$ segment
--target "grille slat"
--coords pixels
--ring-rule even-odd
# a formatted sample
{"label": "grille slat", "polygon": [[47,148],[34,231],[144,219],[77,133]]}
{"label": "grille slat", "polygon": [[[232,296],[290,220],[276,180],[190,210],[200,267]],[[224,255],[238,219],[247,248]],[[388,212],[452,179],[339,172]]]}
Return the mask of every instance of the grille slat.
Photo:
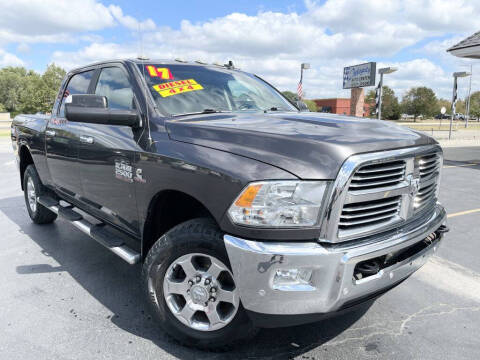
{"label": "grille slat", "polygon": [[365,189],[365,190],[373,188],[393,186],[398,184],[404,180],[405,170],[406,165],[404,161],[394,160],[395,161],[390,161],[365,165],[359,168],[351,179],[350,186],[350,190],[354,190],[356,191]]}
{"label": "grille slat", "polygon": [[370,218],[358,220],[347,221],[343,221],[341,220],[339,224],[341,228],[347,226],[349,227],[359,225],[363,225],[369,223],[375,223],[381,220],[386,219],[390,219],[396,214],[394,213],[390,214],[387,214]]}
{"label": "grille slat", "polygon": [[436,189],[433,187],[429,189],[421,192],[417,193],[417,197],[419,198],[423,198],[432,194]]}
{"label": "grille slat", "polygon": [[342,213],[340,217],[339,228],[342,230],[349,230],[361,226],[368,226],[373,224],[390,220],[398,214],[400,206],[400,196],[372,201],[350,204],[346,204],[343,209]]}
{"label": "grille slat", "polygon": [[382,209],[366,212],[359,213],[355,214],[345,214],[340,217],[343,219],[352,219],[370,216],[373,216],[383,214],[388,212],[397,211],[398,209],[398,204],[397,204],[392,207],[392,206]]}
{"label": "grille slat", "polygon": [[420,178],[423,179],[430,176],[438,171],[440,167],[440,157],[436,154],[432,154],[423,156],[417,158],[419,169]]}
{"label": "grille slat", "polygon": [[400,165],[398,165],[386,166],[378,169],[372,168],[374,169],[370,169],[362,168],[357,171],[356,174],[363,174],[379,172],[394,170],[403,169],[405,168],[405,164],[404,163]]}
{"label": "grille slat", "polygon": [[359,205],[353,206],[352,205],[354,204],[349,204],[344,206],[343,210],[344,212],[348,212],[366,210],[373,208],[376,208],[394,204],[398,204],[398,200],[399,199],[395,198],[394,199],[390,201],[386,201],[385,203],[371,204],[373,203],[367,204],[367,203]]}
{"label": "grille slat", "polygon": [[[424,155],[416,158],[418,163],[420,179],[421,182],[427,178],[431,178],[438,175],[441,164],[441,160],[439,154],[431,154],[427,155]],[[418,212],[426,207],[427,205],[435,203],[436,201],[437,180],[430,184],[421,186],[419,190],[414,199],[414,212]]]}
{"label": "grille slat", "polygon": [[394,176],[401,175],[403,175],[404,171],[405,170],[401,170],[399,171],[397,170],[396,172],[377,174],[373,174],[358,176],[354,176],[352,179],[353,181],[371,179],[377,179]]}

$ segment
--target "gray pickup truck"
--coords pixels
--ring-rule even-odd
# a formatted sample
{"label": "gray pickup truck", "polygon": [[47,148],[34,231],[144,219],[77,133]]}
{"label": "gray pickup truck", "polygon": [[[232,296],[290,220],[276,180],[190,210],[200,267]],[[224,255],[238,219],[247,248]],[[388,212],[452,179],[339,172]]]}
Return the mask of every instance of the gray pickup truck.
{"label": "gray pickup truck", "polygon": [[79,68],[68,73],[60,89],[50,116],[18,115],[12,123],[12,139],[28,213],[36,224],[48,224],[60,216],[130,264],[142,263],[141,279],[145,296],[159,325],[183,344],[205,348],[218,348],[253,335],[256,328],[294,325],[320,319],[366,305],[410,276],[435,252],[447,228],[445,209],[437,202],[443,157],[440,145],[426,135],[382,121],[301,111],[261,78],[234,68],[231,64],[223,66],[173,61],[137,60],[111,60]]}

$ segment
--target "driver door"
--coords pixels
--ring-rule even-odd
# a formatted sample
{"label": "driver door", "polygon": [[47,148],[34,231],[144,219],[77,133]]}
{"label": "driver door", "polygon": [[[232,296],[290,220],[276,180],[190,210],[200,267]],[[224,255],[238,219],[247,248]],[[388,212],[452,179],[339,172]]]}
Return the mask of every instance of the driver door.
{"label": "driver door", "polygon": [[[80,136],[79,157],[80,177],[83,190],[83,201],[93,214],[135,235],[139,235],[137,209],[134,184],[136,159],[138,147],[137,140],[140,130],[129,126],[101,124],[83,123]],[[93,88],[96,95],[106,96],[109,109],[136,109],[136,104],[133,92],[127,72],[120,65],[101,68],[97,82]]]}

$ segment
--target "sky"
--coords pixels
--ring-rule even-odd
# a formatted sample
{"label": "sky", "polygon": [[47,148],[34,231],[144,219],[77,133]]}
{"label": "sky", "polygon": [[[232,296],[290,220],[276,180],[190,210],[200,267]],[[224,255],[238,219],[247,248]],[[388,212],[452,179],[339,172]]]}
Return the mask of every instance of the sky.
{"label": "sky", "polygon": [[[442,98],[451,99],[453,71],[466,71],[473,65],[472,91],[480,90],[480,61],[460,59],[447,53],[446,49],[468,36],[480,30],[480,0],[281,0],[262,1],[186,0],[176,1],[114,0],[110,1],[90,0],[0,0],[0,66],[23,66],[41,73],[51,62],[69,69],[103,59],[144,56],[161,59],[181,58],[186,60],[224,63],[231,59],[237,67],[260,76],[281,90],[296,91],[301,62],[311,63],[311,68],[304,73],[303,88],[307,98],[349,97],[349,90],[342,90],[343,67],[371,61],[377,61],[377,68],[394,65],[399,71],[385,76],[384,84],[390,86],[400,98],[412,86],[429,86]],[[459,79],[459,98],[465,97],[468,90],[468,78]]]}

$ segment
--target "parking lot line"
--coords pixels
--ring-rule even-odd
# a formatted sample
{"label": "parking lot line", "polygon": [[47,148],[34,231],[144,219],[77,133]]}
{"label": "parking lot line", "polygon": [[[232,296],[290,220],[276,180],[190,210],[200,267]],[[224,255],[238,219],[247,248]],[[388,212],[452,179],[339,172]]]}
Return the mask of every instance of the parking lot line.
{"label": "parking lot line", "polygon": [[445,168],[453,168],[460,167],[475,166],[480,164],[475,163],[471,163],[469,164],[453,165],[447,165],[442,167]]}
{"label": "parking lot line", "polygon": [[470,214],[473,213],[480,212],[480,207],[479,209],[475,209],[459,212],[447,215],[448,218],[464,215]]}

